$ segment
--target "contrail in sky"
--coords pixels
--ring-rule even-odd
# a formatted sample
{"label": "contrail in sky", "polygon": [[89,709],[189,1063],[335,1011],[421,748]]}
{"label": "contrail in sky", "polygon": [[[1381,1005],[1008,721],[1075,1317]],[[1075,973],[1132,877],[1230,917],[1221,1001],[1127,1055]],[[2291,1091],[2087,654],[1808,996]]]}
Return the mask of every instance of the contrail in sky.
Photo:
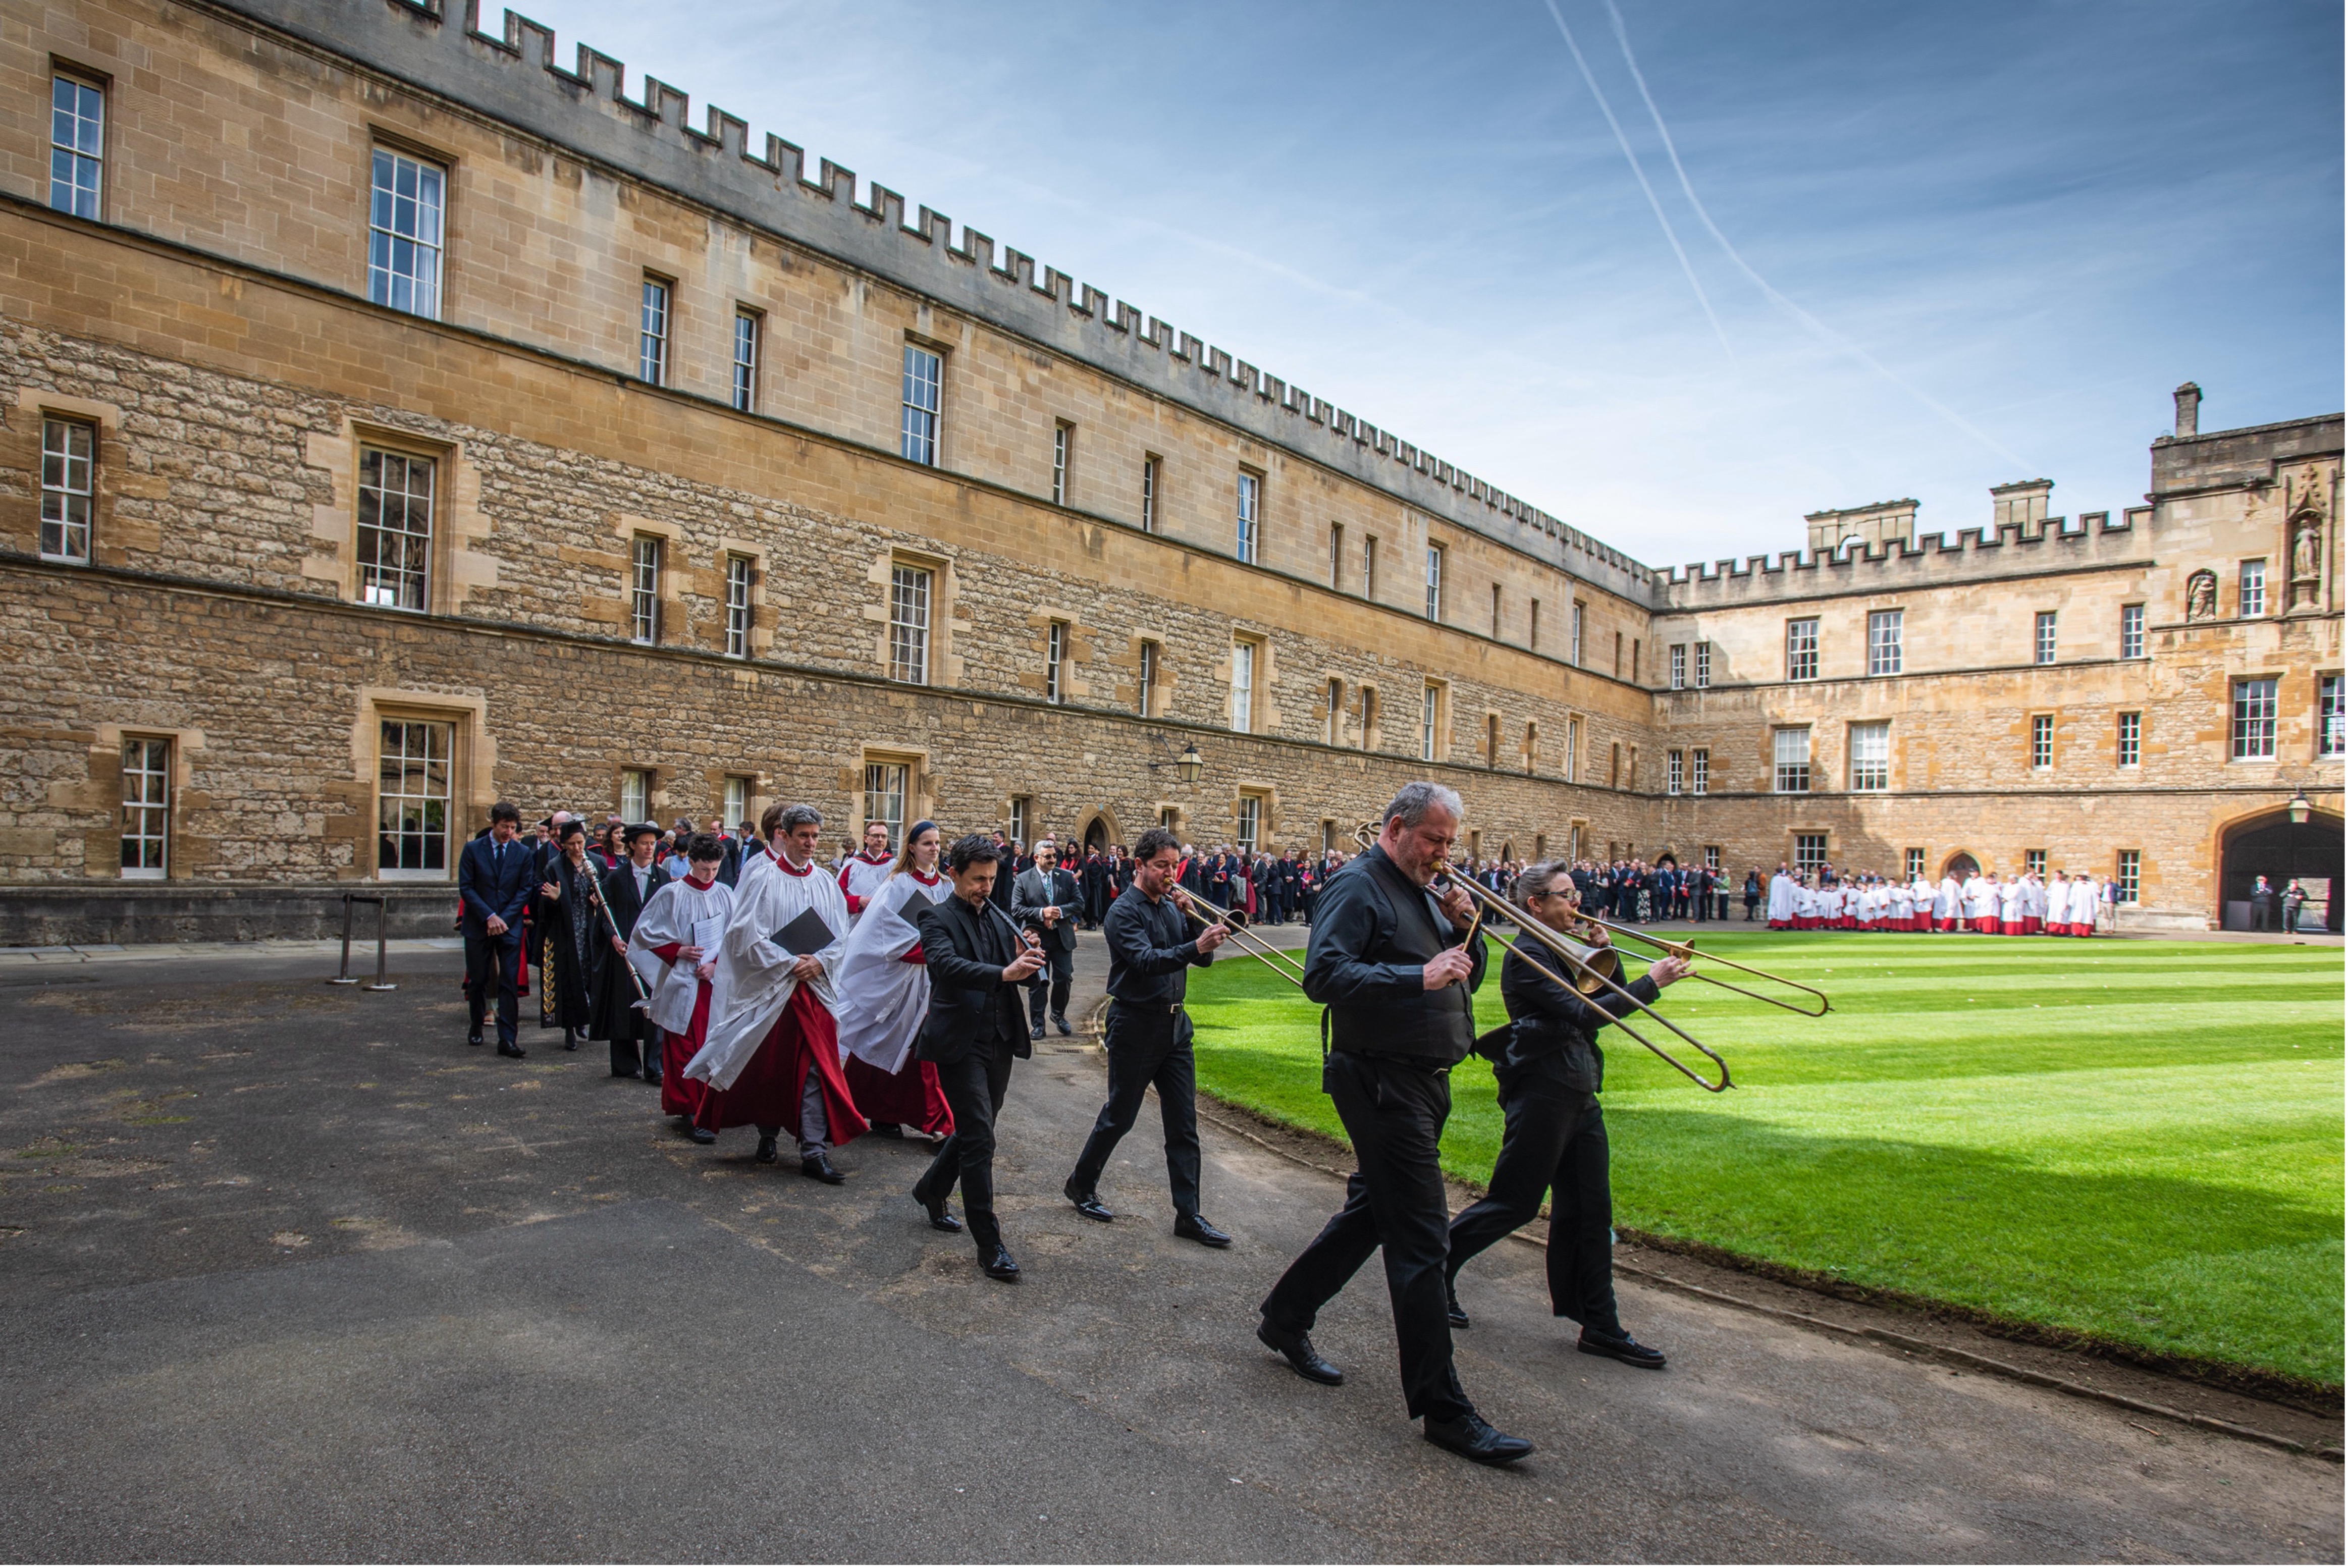
{"label": "contrail in sky", "polygon": [[1735,354],[1688,259],[1632,148],[1554,0],[1545,1],[1583,77],[1640,184],[1688,281],[1725,353],[1733,358]]}
{"label": "contrail in sky", "polygon": [[[1718,228],[1694,191],[1666,125],[1637,65],[1616,0],[1602,0],[1625,63],[1659,134],[1684,196],[1707,231],[1734,264],[1775,304],[1828,345],[1856,358],[2020,469],[2028,467],[2024,460],[1952,408],[1894,372],[1856,342],[1825,325],[1776,289],[1746,261]],[[1547,0],[1553,15],[1558,15],[1554,0]]]}

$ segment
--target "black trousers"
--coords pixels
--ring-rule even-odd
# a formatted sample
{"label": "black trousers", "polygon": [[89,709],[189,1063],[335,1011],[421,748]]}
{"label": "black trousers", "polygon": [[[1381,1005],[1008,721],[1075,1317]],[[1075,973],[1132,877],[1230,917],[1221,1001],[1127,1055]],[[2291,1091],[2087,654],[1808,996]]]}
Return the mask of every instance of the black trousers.
{"label": "black trousers", "polygon": [[991,1252],[1000,1242],[1000,1231],[993,1206],[992,1161],[995,1148],[994,1119],[1005,1099],[1013,1058],[1011,1041],[1001,1039],[974,1047],[959,1061],[935,1065],[940,1083],[953,1116],[954,1129],[914,1188],[915,1197],[924,1202],[946,1200],[960,1183],[969,1232],[982,1252]]}
{"label": "black trousers", "polygon": [[1039,984],[1031,988],[1029,999],[1031,1029],[1039,1029],[1045,1025],[1048,990],[1049,1013],[1055,1017],[1065,1015],[1072,986],[1074,956],[1073,949],[1049,949],[1046,953],[1046,965],[1038,974],[1038,979],[1048,974],[1049,986]]}
{"label": "black trousers", "polygon": [[482,1032],[489,993],[493,987],[497,997],[498,1038],[500,1046],[511,1047],[517,1042],[519,972],[521,951],[518,932],[502,938],[468,931],[463,936],[468,980],[467,993],[470,1035]]}
{"label": "black trousers", "polygon": [[1195,1066],[1190,1023],[1186,1015],[1170,1012],[1162,1005],[1154,1010],[1113,1002],[1107,1015],[1105,1044],[1108,1059],[1108,1097],[1079,1156],[1069,1183],[1076,1191],[1092,1192],[1117,1144],[1134,1126],[1147,1090],[1154,1086],[1159,1095],[1173,1208],[1178,1218],[1196,1216],[1200,1207],[1200,1154],[1195,1104]]}
{"label": "black trousers", "polygon": [[1322,1305],[1334,1297],[1375,1250],[1382,1250],[1397,1338],[1401,1376],[1409,1416],[1453,1421],[1472,1409],[1454,1370],[1445,1290],[1447,1201],[1437,1148],[1450,1106],[1448,1072],[1335,1052],[1324,1063],[1323,1080],[1357,1155],[1358,1170],[1348,1178],[1345,1203],[1277,1283],[1260,1310],[1275,1332],[1309,1332]]}
{"label": "black trousers", "polygon": [[1612,1276],[1612,1222],[1609,1144],[1599,1101],[1593,1093],[1564,1088],[1562,1063],[1538,1063],[1501,1095],[1505,1132],[1487,1196],[1464,1211],[1450,1223],[1447,1273],[1455,1280],[1465,1263],[1535,1218],[1544,1194],[1551,1196],[1551,1213],[1546,1263],[1553,1315],[1572,1319],[1590,1330],[1622,1336]]}

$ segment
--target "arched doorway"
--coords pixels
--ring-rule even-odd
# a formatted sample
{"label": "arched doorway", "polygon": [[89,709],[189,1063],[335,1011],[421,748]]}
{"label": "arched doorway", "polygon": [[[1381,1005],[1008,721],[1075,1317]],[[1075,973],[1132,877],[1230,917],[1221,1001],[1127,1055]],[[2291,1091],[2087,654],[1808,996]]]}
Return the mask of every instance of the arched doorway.
{"label": "arched doorway", "polygon": [[2218,913],[2222,930],[2248,930],[2252,924],[2250,900],[2256,879],[2263,874],[2277,895],[2273,924],[2281,928],[2281,895],[2295,876],[2309,897],[2302,914],[2302,927],[2339,933],[2343,928],[2341,900],[2334,895],[2343,861],[2343,820],[2336,814],[2312,811],[2305,824],[2292,824],[2287,811],[2280,809],[2239,821],[2225,831],[2222,843]]}
{"label": "arched doorway", "polygon": [[1944,865],[1943,877],[1952,877],[1962,882],[1978,873],[1980,867],[1975,858],[1966,851],[1957,851],[1950,857]]}
{"label": "arched doorway", "polygon": [[1096,815],[1086,825],[1083,834],[1083,843],[1087,851],[1106,851],[1110,842],[1108,825],[1102,817]]}

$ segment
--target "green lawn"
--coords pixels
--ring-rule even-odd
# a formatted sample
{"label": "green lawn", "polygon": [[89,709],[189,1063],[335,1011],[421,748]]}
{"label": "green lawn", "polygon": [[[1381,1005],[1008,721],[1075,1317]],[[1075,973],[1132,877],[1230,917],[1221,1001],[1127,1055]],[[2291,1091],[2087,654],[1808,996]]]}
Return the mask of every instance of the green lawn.
{"label": "green lawn", "polygon": [[[2339,1386],[2343,1354],[2343,958],[2338,949],[2205,943],[1868,934],[1749,934],[1728,930],[1701,944],[1827,988],[1837,1009],[1824,1020],[1799,1017],[1690,980],[1664,993],[1665,1012],[1729,1059],[1738,1088],[1705,1094],[1613,1029],[1605,1034],[1617,1225],[2150,1349]],[[1226,1099],[1342,1139],[1343,1130],[1319,1088],[1318,1009],[1257,963],[1227,957],[1190,984],[1200,1088]],[[1456,1072],[1445,1163],[1471,1182],[1488,1178],[1501,1127],[1488,1067],[1473,1057]],[[1501,1021],[1496,961],[1478,1008],[1486,1026]]]}

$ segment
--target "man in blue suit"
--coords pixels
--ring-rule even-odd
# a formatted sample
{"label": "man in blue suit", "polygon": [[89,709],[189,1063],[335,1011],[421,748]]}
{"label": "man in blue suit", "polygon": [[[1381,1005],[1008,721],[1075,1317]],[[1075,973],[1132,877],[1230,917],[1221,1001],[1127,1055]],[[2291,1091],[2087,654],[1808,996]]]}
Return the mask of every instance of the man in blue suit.
{"label": "man in blue suit", "polygon": [[519,1057],[525,1054],[517,1040],[519,965],[521,954],[522,909],[536,887],[535,853],[519,841],[520,814],[514,803],[500,800],[491,808],[489,836],[469,841],[460,856],[458,879],[462,906],[461,924],[469,981],[469,1045],[482,1045],[485,1008],[490,986],[497,988],[499,1055]]}

